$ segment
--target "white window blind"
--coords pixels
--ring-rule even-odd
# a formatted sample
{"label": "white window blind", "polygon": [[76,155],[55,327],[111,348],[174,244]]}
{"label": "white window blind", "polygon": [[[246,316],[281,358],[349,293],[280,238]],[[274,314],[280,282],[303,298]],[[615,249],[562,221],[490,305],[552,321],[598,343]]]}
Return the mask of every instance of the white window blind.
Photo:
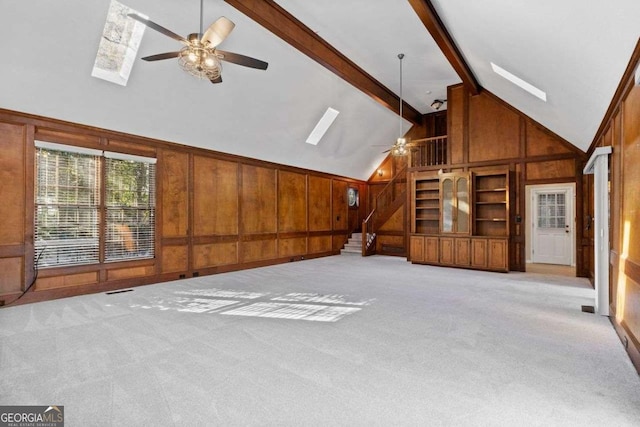
{"label": "white window blind", "polygon": [[64,150],[66,146],[58,145],[56,149],[46,148],[41,143],[36,147],[35,217],[35,258],[41,254],[38,265],[42,267],[51,266],[90,264],[99,261],[99,219],[100,191],[99,158],[95,153],[81,152],[74,147],[69,147],[68,151]]}
{"label": "white window blind", "polygon": [[106,226],[105,261],[117,261],[130,259],[153,258],[155,242],[154,236],[155,224],[155,159],[120,155],[113,153],[105,153],[106,183]]}

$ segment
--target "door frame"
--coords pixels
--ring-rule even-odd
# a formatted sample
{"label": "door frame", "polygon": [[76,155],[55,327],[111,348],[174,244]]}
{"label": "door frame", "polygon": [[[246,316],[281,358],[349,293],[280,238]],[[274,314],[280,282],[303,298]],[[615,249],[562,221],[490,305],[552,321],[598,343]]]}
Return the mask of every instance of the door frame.
{"label": "door frame", "polygon": [[526,264],[533,263],[533,221],[535,217],[535,204],[533,200],[534,191],[542,190],[551,192],[559,190],[567,190],[571,200],[571,212],[567,212],[567,216],[571,218],[572,224],[570,228],[571,254],[571,260],[570,265],[576,267],[576,214],[577,210],[576,205],[576,182],[567,182],[563,183],[547,184],[525,185],[525,228]]}

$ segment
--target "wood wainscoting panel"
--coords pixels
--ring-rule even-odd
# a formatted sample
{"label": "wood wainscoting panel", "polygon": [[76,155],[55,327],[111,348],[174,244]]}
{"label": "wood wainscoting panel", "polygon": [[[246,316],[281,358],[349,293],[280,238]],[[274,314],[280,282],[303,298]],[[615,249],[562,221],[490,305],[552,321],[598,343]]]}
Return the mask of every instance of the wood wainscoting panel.
{"label": "wood wainscoting panel", "polygon": [[333,251],[340,251],[348,240],[348,235],[344,234],[334,234],[332,240],[332,247]]}
{"label": "wood wainscoting panel", "polygon": [[331,220],[331,179],[317,176],[309,176],[308,202],[309,206],[308,210],[309,214],[309,231],[327,231],[331,230],[332,221]]}
{"label": "wood wainscoting panel", "polygon": [[133,154],[150,157],[156,157],[156,148],[152,146],[149,146],[136,142],[118,141],[120,140],[108,139],[107,146],[109,150],[131,154]]}
{"label": "wood wainscoting panel", "polygon": [[307,237],[299,237],[295,238],[278,239],[278,257],[284,257],[304,255],[307,253]]}
{"label": "wood wainscoting panel", "polygon": [[48,277],[38,278],[35,285],[35,290],[42,290],[84,285],[95,284],[99,282],[99,274],[96,270],[91,272],[86,272],[82,273]]}
{"label": "wood wainscoting panel", "polygon": [[279,171],[278,180],[278,231],[281,232],[307,231],[307,195],[306,174],[284,171]]}
{"label": "wood wainscoting panel", "polygon": [[194,236],[219,235],[229,235],[238,234],[238,164],[234,162],[219,160],[210,157],[194,156],[194,180],[193,184],[194,190],[193,200],[194,218]]}
{"label": "wood wainscoting panel", "polygon": [[22,284],[23,258],[21,257],[16,257],[14,258],[4,258],[0,259],[0,295],[19,292],[21,291]]}
{"label": "wood wainscoting panel", "polygon": [[450,153],[450,160],[451,164],[459,164],[464,162],[464,144],[465,122],[465,104],[466,92],[463,85],[449,87],[448,93],[447,116],[449,131],[447,142]]}
{"label": "wood wainscoting panel", "polygon": [[405,223],[405,206],[400,206],[389,218],[385,223],[380,225],[378,229],[380,231],[404,231]]}
{"label": "wood wainscoting panel", "polygon": [[328,252],[332,251],[332,237],[329,235],[325,236],[312,236],[308,238],[308,253],[312,254],[319,253]]}
{"label": "wood wainscoting panel", "polygon": [[241,212],[241,234],[275,233],[277,229],[276,212],[276,170],[272,168],[249,165],[242,165]]}
{"label": "wood wainscoting panel", "polygon": [[154,274],[155,270],[155,265],[149,265],[147,266],[142,266],[122,268],[107,270],[107,280],[109,281],[125,279],[131,278],[138,277],[150,276]]}
{"label": "wood wainscoting panel", "polygon": [[162,150],[159,160],[161,172],[160,178],[161,182],[162,193],[159,198],[161,203],[161,215],[162,219],[161,226],[161,233],[162,237],[182,237],[187,236],[189,221],[189,188],[188,184],[189,160],[189,154],[185,152],[180,152],[168,150]]}
{"label": "wood wainscoting panel", "polygon": [[[640,265],[640,218],[640,193],[638,189],[640,181],[640,119],[640,85],[635,85],[625,100],[623,106],[623,179],[623,208],[622,229],[628,228],[628,236],[622,236],[622,240],[628,241],[628,259]],[[640,337],[640,330],[636,331]]]}
{"label": "wood wainscoting panel", "polygon": [[240,258],[243,263],[273,259],[277,258],[277,243],[276,239],[268,239],[266,240],[258,240],[240,242],[241,252]]}
{"label": "wood wainscoting panel", "polygon": [[163,246],[162,251],[162,261],[161,263],[162,273],[182,272],[188,270],[188,246]]}
{"label": "wood wainscoting panel", "polygon": [[333,187],[332,203],[333,229],[336,230],[348,230],[348,208],[347,195],[348,183],[341,180],[333,180]]}
{"label": "wood wainscoting panel", "polygon": [[572,159],[550,160],[539,162],[528,162],[525,167],[526,173],[526,180],[559,179],[575,179],[576,175],[575,159],[571,158]]}
{"label": "wood wainscoting panel", "polygon": [[25,193],[26,189],[25,170],[25,130],[24,126],[5,123],[0,123],[0,162],[0,194],[2,198],[0,205],[0,216],[2,223],[0,230],[0,245],[17,244],[23,243],[25,238]]}
{"label": "wood wainscoting panel", "polygon": [[221,243],[214,243],[210,244],[194,245],[193,252],[193,259],[194,269],[213,267],[224,265],[237,264],[238,262],[238,242],[223,242]]}
{"label": "wood wainscoting panel", "polygon": [[468,98],[469,106],[469,120],[468,124],[469,138],[469,162],[477,162],[495,160],[501,160],[520,157],[520,116],[496,98],[485,93],[481,93],[480,95]]}
{"label": "wood wainscoting panel", "polygon": [[526,157],[541,156],[565,153],[571,153],[571,151],[556,137],[543,130],[538,126],[529,120],[525,120],[526,134]]}
{"label": "wood wainscoting panel", "polygon": [[76,132],[65,130],[58,130],[39,126],[36,128],[35,139],[38,140],[73,145],[88,147],[99,149],[100,147],[100,136],[93,134],[87,133],[83,130],[79,130]]}

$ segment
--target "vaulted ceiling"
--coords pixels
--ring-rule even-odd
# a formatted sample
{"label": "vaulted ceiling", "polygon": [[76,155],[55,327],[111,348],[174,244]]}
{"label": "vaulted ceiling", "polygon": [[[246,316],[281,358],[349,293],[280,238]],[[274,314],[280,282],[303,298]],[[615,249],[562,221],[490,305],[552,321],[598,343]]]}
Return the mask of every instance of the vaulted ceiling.
{"label": "vaulted ceiling", "polygon": [[[0,107],[300,167],[362,179],[366,179],[385,156],[381,153],[398,135],[399,53],[403,53],[403,97],[409,106],[423,114],[434,111],[428,106],[435,99],[446,99],[446,87],[463,81],[447,60],[410,3],[428,3],[422,0],[328,0],[320,2],[281,0],[274,2],[375,81],[387,101],[342,79],[338,70],[325,67],[232,6],[235,1],[204,0],[204,26],[223,15],[235,22],[237,27],[219,48],[266,60],[270,66],[265,72],[225,63],[222,84],[215,85],[186,75],[173,60],[152,63],[136,60],[126,88],[90,76],[109,5],[109,0],[66,0],[62,2],[26,0],[0,2]],[[605,113],[639,37],[640,2],[636,0],[562,0],[489,0],[477,2],[458,0],[431,0],[432,6],[479,84],[581,149],[587,150]],[[124,0],[120,1],[182,36],[198,31],[200,1]],[[147,28],[138,53],[139,57],[178,49],[179,43]],[[541,101],[492,72],[491,61],[546,92],[547,102]],[[341,112],[317,147],[304,142],[328,106]],[[403,132],[411,126],[410,120],[402,120]]]}

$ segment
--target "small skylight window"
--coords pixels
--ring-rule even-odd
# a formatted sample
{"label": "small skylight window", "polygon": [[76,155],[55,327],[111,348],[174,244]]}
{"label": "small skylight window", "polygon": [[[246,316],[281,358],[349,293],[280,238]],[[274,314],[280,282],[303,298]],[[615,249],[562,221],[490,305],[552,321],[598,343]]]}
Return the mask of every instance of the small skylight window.
{"label": "small skylight window", "polygon": [[491,61],[491,65],[494,72],[518,86],[533,95],[546,102],[547,101],[545,92],[516,76],[495,64]]}
{"label": "small skylight window", "polygon": [[141,40],[144,33],[145,25],[128,17],[128,13],[135,13],[146,18],[147,17],[115,0],[111,0],[105,25],[103,31],[93,69],[91,75],[120,85],[126,86],[132,68],[134,63]]}
{"label": "small skylight window", "polygon": [[326,111],[313,130],[305,142],[316,146],[336,118],[339,113],[340,112],[330,107]]}

